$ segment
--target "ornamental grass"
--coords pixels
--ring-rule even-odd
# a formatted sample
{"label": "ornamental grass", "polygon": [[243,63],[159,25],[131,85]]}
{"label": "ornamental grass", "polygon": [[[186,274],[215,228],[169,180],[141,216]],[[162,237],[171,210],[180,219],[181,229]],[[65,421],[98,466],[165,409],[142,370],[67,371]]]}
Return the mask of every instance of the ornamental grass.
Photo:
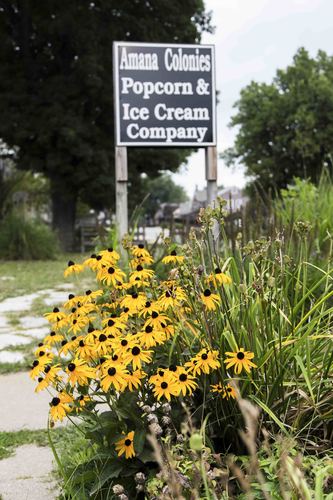
{"label": "ornamental grass", "polygon": [[[143,489],[134,482],[135,474],[155,475],[158,467],[149,435],[154,435],[160,444],[176,442],[183,425],[190,420],[192,427],[204,429],[205,443],[214,454],[239,453],[245,450],[238,431],[245,426],[237,399],[247,398],[261,410],[257,429],[265,428],[269,436],[277,432],[297,438],[305,450],[324,450],[330,446],[332,428],[332,339],[332,279],[331,258],[325,267],[311,264],[308,252],[306,223],[296,222],[297,245],[288,256],[289,243],[282,233],[271,239],[261,239],[246,245],[240,240],[233,251],[224,233],[224,203],[221,199],[217,208],[200,212],[201,229],[191,232],[188,243],[180,247],[166,240],[164,258],[156,262],[145,245],[133,245],[127,239],[122,243],[129,258],[122,260],[116,249],[110,248],[92,255],[81,263],[69,262],[65,275],[79,274],[88,267],[96,276],[96,289],[69,295],[64,305],[45,314],[50,324],[50,332],[38,346],[30,375],[36,382],[36,391],[47,390],[50,394],[50,424],[69,418],[93,445],[94,452],[80,469],[78,474],[85,472],[84,490],[87,497],[111,498],[114,484],[125,486],[130,498],[143,498]],[[159,278],[161,265],[166,279]],[[218,224],[219,238],[213,238]]]}

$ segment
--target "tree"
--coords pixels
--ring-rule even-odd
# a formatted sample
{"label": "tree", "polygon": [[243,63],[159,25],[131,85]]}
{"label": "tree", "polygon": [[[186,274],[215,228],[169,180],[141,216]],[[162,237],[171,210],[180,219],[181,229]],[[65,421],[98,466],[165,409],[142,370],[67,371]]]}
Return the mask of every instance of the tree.
{"label": "tree", "polygon": [[[210,21],[204,10],[203,0],[168,0],[121,0],[73,0],[66,2],[47,0],[36,2],[29,0],[0,0],[0,107],[1,111],[0,136],[9,146],[17,148],[16,160],[18,168],[42,172],[50,179],[50,184],[54,227],[58,230],[63,249],[70,250],[72,246],[76,203],[79,196],[93,207],[114,206],[114,146],[112,68],[112,41],[117,40],[136,40],[162,42],[199,42],[202,31],[210,29]],[[142,172],[150,174],[166,168],[174,171],[188,156],[190,150],[152,150],[130,150],[129,160],[130,176],[134,178]]]}
{"label": "tree", "polygon": [[159,176],[154,178],[145,177],[140,179],[139,185],[136,185],[136,192],[132,203],[133,209],[135,205],[137,205],[148,195],[146,200],[143,205],[144,213],[149,217],[153,217],[162,203],[180,203],[185,201],[189,198],[183,187],[176,185],[169,173],[163,173]]}
{"label": "tree", "polygon": [[321,50],[315,59],[311,58],[305,48],[300,48],[293,59],[293,63],[284,70],[278,70],[276,76],[271,84],[253,82],[243,89],[239,101],[235,104],[238,113],[231,119],[231,126],[239,127],[235,142],[234,148],[227,150],[223,155],[229,165],[237,161],[246,166],[246,173],[265,190],[271,188],[275,190],[286,186],[294,177],[309,178],[313,181],[318,181],[323,166],[327,166],[331,171],[333,166],[333,59]]}

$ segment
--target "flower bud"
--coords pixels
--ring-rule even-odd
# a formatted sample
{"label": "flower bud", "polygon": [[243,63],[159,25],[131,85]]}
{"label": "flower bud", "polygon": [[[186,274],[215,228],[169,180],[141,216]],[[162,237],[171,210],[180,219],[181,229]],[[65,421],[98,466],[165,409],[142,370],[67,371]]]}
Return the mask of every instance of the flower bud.
{"label": "flower bud", "polygon": [[112,489],[113,489],[113,493],[116,495],[120,495],[124,493],[124,487],[122,485],[118,484],[117,484],[115,485],[114,485]]}

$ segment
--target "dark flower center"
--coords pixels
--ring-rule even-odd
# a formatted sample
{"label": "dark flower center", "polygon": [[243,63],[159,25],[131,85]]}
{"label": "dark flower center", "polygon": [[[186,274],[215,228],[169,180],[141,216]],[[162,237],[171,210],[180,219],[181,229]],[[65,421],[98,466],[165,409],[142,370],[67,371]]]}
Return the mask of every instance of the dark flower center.
{"label": "dark flower center", "polygon": [[161,388],[164,389],[166,389],[168,387],[168,383],[166,382],[162,382],[161,384]]}
{"label": "dark flower center", "polygon": [[143,269],[144,268],[140,265],[138,265],[136,269],[138,271],[142,271]]}
{"label": "dark flower center", "polygon": [[60,401],[60,398],[56,397],[54,397],[51,402],[52,406],[55,406],[59,405]]}
{"label": "dark flower center", "polygon": [[110,327],[114,326],[115,322],[114,321],[110,319],[109,321],[108,319],[108,326]]}
{"label": "dark flower center", "polygon": [[231,391],[232,393],[232,388],[229,387],[225,390],[230,393]]}
{"label": "dark flower center", "polygon": [[110,274],[114,274],[115,271],[113,267],[109,267],[108,269],[108,273]]}
{"label": "dark flower center", "polygon": [[69,262],[68,260],[68,267],[73,266],[75,263],[74,262],[70,260]]}
{"label": "dark flower center", "polygon": [[73,341],[77,339],[76,338],[78,337],[74,336],[70,339]]}
{"label": "dark flower center", "polygon": [[53,310],[54,313],[58,313],[59,312],[59,308],[55,307]]}
{"label": "dark flower center", "polygon": [[100,358],[100,364],[103,364],[106,360],[106,358]]}
{"label": "dark flower center", "polygon": [[153,327],[149,325],[147,327],[146,325],[145,332],[147,333],[151,333],[153,331]]}
{"label": "dark flower center", "polygon": [[51,333],[50,331],[50,336],[52,336],[52,337],[56,335],[56,332],[52,331]]}
{"label": "dark flower center", "polygon": [[167,292],[166,290],[165,295],[167,298],[171,297],[171,294],[168,290]]}
{"label": "dark flower center", "polygon": [[124,347],[128,345],[128,341],[125,339],[124,338],[121,342],[121,345]]}
{"label": "dark flower center", "polygon": [[130,310],[129,309],[128,307],[124,307],[123,311],[126,313]]}
{"label": "dark flower center", "polygon": [[46,365],[44,369],[44,373],[46,374],[51,370],[51,366],[50,365]]}
{"label": "dark flower center", "polygon": [[71,310],[72,313],[75,313],[76,309],[74,306]]}
{"label": "dark flower center", "polygon": [[68,369],[71,373],[72,372],[74,371],[76,367],[74,363],[69,363],[68,365]]}
{"label": "dark flower center", "polygon": [[39,383],[43,381],[44,380],[43,377],[38,377],[38,381]]}
{"label": "dark flower center", "polygon": [[164,375],[164,371],[163,370],[159,370],[158,372],[159,376],[163,377],[162,376]]}
{"label": "dark flower center", "polygon": [[209,297],[211,295],[211,291],[208,289],[206,289],[203,294],[204,294],[205,297]]}
{"label": "dark flower center", "polygon": [[108,250],[108,252],[111,252],[109,253],[113,252],[113,247],[109,247]]}
{"label": "dark flower center", "polygon": [[171,251],[170,255],[172,256],[176,256],[177,255],[176,250],[172,250],[174,251]]}
{"label": "dark flower center", "polygon": [[114,354],[112,357],[113,362],[114,361],[117,361],[118,359],[118,355]]}
{"label": "dark flower center", "polygon": [[237,355],[237,359],[239,360],[243,360],[245,358],[245,354],[242,352],[238,352]]}
{"label": "dark flower center", "polygon": [[69,300],[73,299],[75,297],[74,294],[69,294],[68,297]]}
{"label": "dark flower center", "polygon": [[73,321],[73,325],[74,325],[78,322],[77,321],[75,318]]}
{"label": "dark flower center", "polygon": [[151,302],[147,301],[145,305],[146,308],[149,308],[151,306]]}
{"label": "dark flower center", "polygon": [[155,319],[158,317],[158,313],[155,311],[153,311],[152,314],[152,318]]}
{"label": "dark flower center", "polygon": [[39,365],[39,361],[37,360],[34,361],[32,366],[35,367]]}
{"label": "dark flower center", "polygon": [[179,379],[181,382],[185,382],[187,379],[187,374],[182,373],[181,375],[180,373]]}
{"label": "dark flower center", "polygon": [[84,347],[85,345],[83,340],[80,340],[79,345],[80,347]]}
{"label": "dark flower center", "polygon": [[139,244],[138,247],[138,248],[143,249],[144,247],[144,245],[143,244]]}
{"label": "dark flower center", "polygon": [[106,341],[107,340],[107,336],[104,334],[100,334],[99,337],[99,341],[102,342]]}
{"label": "dark flower center", "polygon": [[38,347],[42,347],[44,345],[43,342],[40,342],[38,345]]}
{"label": "dark flower center", "polygon": [[98,255],[96,258],[97,261],[100,261],[102,258],[102,256]]}
{"label": "dark flower center", "polygon": [[67,343],[66,339],[65,341],[64,339],[61,343],[62,346],[65,346]]}
{"label": "dark flower center", "polygon": [[133,299],[137,299],[138,298],[138,294],[135,292],[136,293],[132,293],[132,295],[131,295]]}
{"label": "dark flower center", "polygon": [[88,333],[91,333],[95,330],[94,329],[93,327],[89,327],[88,329]]}
{"label": "dark flower center", "polygon": [[132,442],[130,439],[126,439],[124,442],[125,446],[130,446]]}
{"label": "dark flower center", "polygon": [[112,367],[108,369],[108,373],[110,376],[114,376],[116,373],[116,368]]}
{"label": "dark flower center", "polygon": [[139,355],[141,351],[139,347],[138,346],[134,346],[132,349],[132,354],[135,356]]}
{"label": "dark flower center", "polygon": [[222,272],[220,268],[218,266],[215,270],[215,274],[220,274]]}
{"label": "dark flower center", "polygon": [[177,366],[172,364],[172,365],[169,366],[169,371],[176,372],[177,370]]}
{"label": "dark flower center", "polygon": [[208,355],[205,353],[204,352],[201,356],[202,361],[203,360],[207,360],[208,359]]}
{"label": "dark flower center", "polygon": [[96,254],[92,253],[94,254],[91,254],[90,258],[95,258],[96,260]]}
{"label": "dark flower center", "polygon": [[88,296],[92,293],[91,290],[88,290],[84,293]]}
{"label": "dark flower center", "polygon": [[40,351],[39,354],[40,358],[41,357],[45,355],[45,352],[44,351]]}

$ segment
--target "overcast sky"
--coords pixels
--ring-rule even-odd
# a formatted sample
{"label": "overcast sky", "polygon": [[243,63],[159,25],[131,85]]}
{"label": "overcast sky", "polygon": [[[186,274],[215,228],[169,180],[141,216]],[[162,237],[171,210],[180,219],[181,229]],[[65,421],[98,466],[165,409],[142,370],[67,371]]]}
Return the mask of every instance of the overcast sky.
{"label": "overcast sky", "polygon": [[[292,62],[292,58],[299,47],[304,46],[314,57],[319,49],[325,50],[328,54],[333,55],[333,0],[205,0],[206,10],[213,13],[212,23],[216,27],[214,35],[205,34],[201,43],[216,44],[216,62],[217,88],[220,92],[220,103],[217,109],[218,143],[218,151],[220,152],[233,144],[235,131],[227,127],[233,112],[232,106],[239,96],[240,90],[252,80],[270,82],[275,74],[277,68],[283,68]],[[180,174],[174,174],[173,179],[185,188],[189,195],[193,194],[196,184],[201,188],[205,186],[204,161],[204,149],[190,157],[187,168],[182,168]],[[218,171],[218,183],[227,186],[235,185],[243,186],[246,181],[241,169],[237,171],[225,167],[222,160],[219,160]]]}

